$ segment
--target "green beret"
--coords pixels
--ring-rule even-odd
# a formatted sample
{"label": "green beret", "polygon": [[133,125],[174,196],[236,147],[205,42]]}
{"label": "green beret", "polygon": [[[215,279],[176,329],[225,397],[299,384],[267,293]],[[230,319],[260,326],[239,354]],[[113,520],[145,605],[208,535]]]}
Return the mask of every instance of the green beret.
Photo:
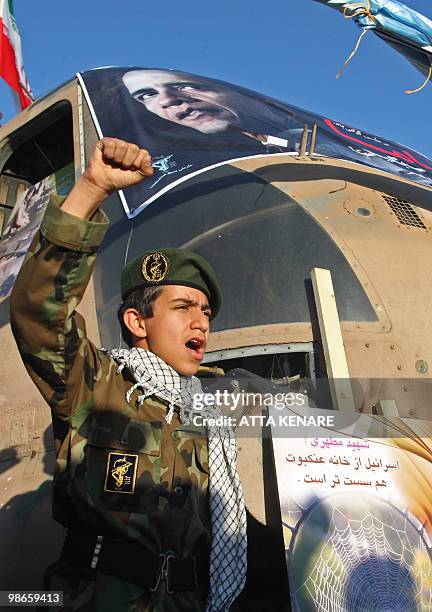
{"label": "green beret", "polygon": [[215,317],[219,311],[222,303],[222,294],[214,271],[208,262],[198,254],[182,249],[167,248],[156,251],[150,251],[146,252],[129,263],[123,269],[121,275],[121,293],[123,301],[133,291],[144,287],[170,285],[179,285],[191,287],[200,290],[207,296],[212,312],[211,318]]}

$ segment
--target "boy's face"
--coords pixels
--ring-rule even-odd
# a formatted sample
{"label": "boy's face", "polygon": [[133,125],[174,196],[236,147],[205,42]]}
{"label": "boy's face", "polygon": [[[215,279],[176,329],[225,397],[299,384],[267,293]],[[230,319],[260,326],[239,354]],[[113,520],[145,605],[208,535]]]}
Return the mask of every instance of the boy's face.
{"label": "boy's face", "polygon": [[141,322],[145,331],[145,336],[136,343],[137,347],[149,350],[157,355],[181,375],[191,376],[196,373],[203,358],[209,335],[211,310],[206,296],[201,290],[179,285],[165,285],[161,294],[153,303],[153,317],[143,318]]}

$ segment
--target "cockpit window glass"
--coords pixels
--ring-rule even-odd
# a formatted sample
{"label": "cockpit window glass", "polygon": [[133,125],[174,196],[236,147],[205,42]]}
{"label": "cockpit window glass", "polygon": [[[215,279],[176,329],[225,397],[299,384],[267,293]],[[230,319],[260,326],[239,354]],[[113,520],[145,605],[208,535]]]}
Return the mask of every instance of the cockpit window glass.
{"label": "cockpit window glass", "polygon": [[46,206],[51,195],[67,195],[73,186],[75,178],[73,146],[72,107],[68,101],[62,100],[7,136],[1,147],[0,156],[4,161],[0,176],[0,303],[9,296],[17,275],[34,235],[40,226]]}

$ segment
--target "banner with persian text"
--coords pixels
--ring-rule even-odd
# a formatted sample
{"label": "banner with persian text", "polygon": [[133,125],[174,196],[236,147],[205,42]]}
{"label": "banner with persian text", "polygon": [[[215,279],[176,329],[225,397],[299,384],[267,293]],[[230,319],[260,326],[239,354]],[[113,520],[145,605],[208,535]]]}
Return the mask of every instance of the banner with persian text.
{"label": "banner with persian text", "polygon": [[294,612],[348,610],[429,610],[432,600],[432,507],[432,427],[430,423],[413,419],[384,420],[388,435],[377,437],[364,437],[359,431],[374,430],[378,417],[361,415],[354,426],[341,430],[325,427],[309,436],[305,427],[303,437],[289,438],[279,437],[277,429],[273,428],[273,445],[277,476],[292,607]]}

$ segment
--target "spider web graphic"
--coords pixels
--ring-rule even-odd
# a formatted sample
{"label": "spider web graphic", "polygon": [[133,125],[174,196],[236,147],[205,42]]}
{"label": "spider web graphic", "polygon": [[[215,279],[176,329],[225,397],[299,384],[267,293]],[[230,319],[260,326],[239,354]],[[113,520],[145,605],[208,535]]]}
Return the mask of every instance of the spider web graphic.
{"label": "spider web graphic", "polygon": [[432,610],[432,567],[430,547],[427,542],[427,536],[422,530],[415,527],[411,518],[389,504],[371,497],[360,495],[342,499],[338,495],[321,501],[304,521],[295,537],[293,562],[298,565],[305,561],[304,574],[295,575],[294,609],[302,612],[312,610],[323,612],[407,612]]}

